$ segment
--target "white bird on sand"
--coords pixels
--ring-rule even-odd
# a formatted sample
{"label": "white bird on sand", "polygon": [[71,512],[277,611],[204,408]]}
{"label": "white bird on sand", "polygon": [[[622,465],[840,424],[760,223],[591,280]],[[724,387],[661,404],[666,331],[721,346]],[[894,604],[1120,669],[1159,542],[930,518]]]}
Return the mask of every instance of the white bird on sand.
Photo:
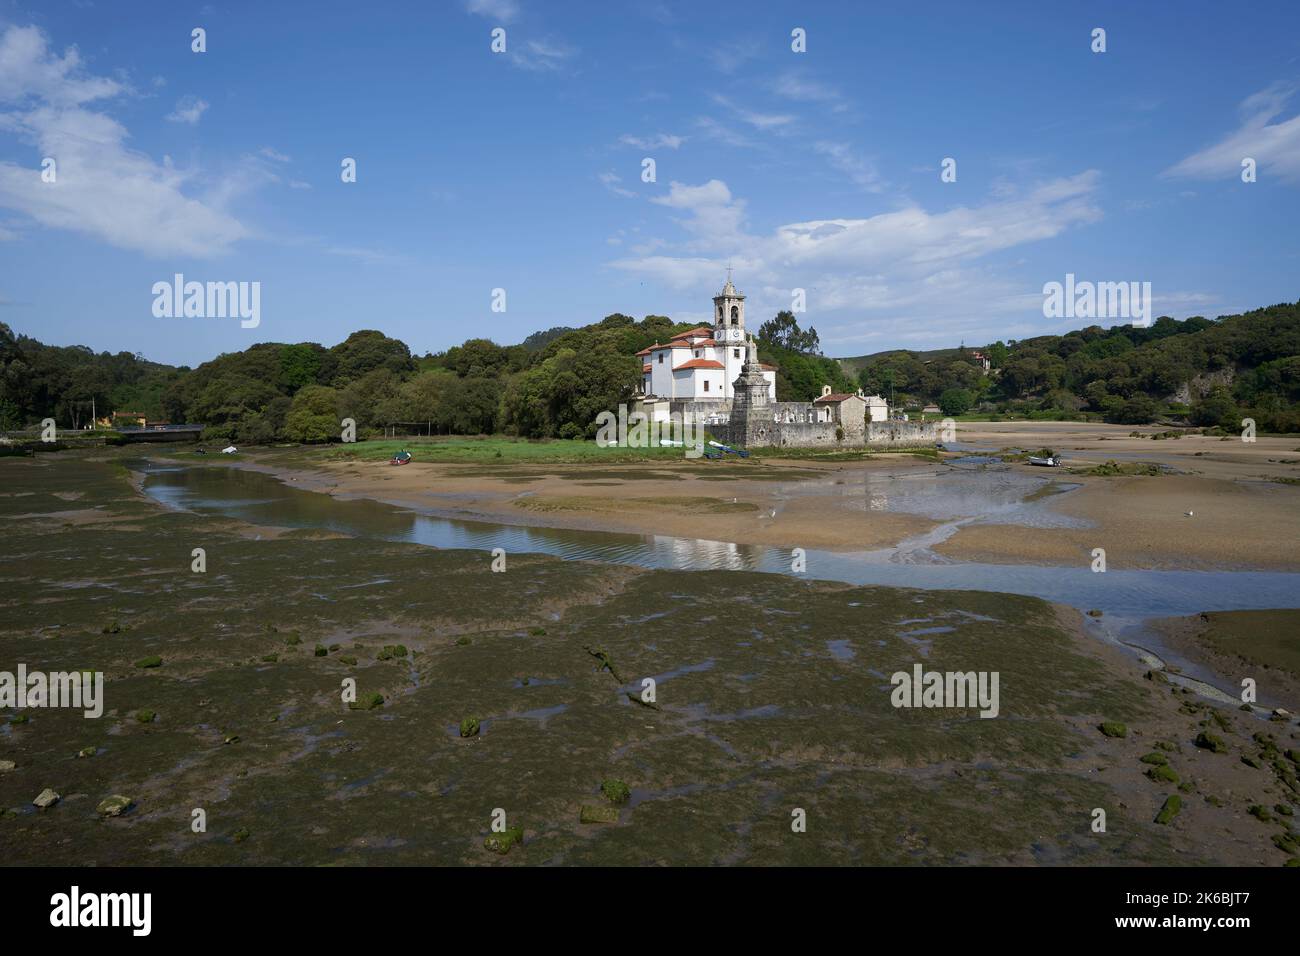
{"label": "white bird on sand", "polygon": [[1194,516],[1194,512],[1193,511],[1184,512],[1186,517],[1190,517]]}
{"label": "white bird on sand", "polygon": [[770,511],[769,517],[771,518],[775,518],[776,512],[775,508]]}

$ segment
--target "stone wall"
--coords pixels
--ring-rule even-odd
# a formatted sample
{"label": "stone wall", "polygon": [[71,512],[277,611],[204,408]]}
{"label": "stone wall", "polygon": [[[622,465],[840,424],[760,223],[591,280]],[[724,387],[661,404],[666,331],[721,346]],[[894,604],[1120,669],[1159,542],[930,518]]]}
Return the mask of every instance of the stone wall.
{"label": "stone wall", "polygon": [[[809,403],[782,403],[770,405],[761,417],[752,414],[742,423],[734,415],[731,424],[708,427],[708,431],[723,443],[740,447],[812,447],[853,449],[867,447],[932,447],[939,439],[939,423],[900,422],[848,423],[816,421],[816,407]],[[843,438],[836,437],[839,428],[843,428]],[[795,420],[788,421],[792,414]]]}

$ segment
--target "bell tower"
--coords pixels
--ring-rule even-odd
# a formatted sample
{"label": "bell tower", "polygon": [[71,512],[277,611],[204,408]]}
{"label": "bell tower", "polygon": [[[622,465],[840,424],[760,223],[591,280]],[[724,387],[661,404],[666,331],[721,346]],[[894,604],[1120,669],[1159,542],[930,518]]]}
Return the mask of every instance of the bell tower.
{"label": "bell tower", "polygon": [[716,342],[743,343],[745,339],[744,322],[744,295],[737,292],[731,279],[731,268],[728,266],[728,275],[726,283],[721,293],[713,297],[714,307],[714,338]]}

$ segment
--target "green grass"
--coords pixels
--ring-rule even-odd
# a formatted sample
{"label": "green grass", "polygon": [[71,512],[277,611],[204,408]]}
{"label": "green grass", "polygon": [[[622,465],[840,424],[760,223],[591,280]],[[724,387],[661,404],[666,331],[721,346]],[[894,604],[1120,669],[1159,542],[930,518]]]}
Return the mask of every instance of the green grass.
{"label": "green grass", "polygon": [[302,450],[310,459],[344,461],[351,459],[371,461],[388,459],[402,449],[410,452],[414,461],[438,463],[499,463],[504,462],[560,464],[565,463],[663,461],[682,460],[686,456],[684,448],[601,448],[592,440],[526,440],[506,436],[474,437],[452,436],[443,438],[385,439],[316,447]]}

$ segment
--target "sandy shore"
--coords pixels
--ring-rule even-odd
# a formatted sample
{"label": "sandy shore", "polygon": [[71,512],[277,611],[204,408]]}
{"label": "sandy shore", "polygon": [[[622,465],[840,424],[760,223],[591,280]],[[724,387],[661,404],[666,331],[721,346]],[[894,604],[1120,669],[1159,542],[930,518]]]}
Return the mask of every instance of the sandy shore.
{"label": "sandy shore", "polygon": [[[653,534],[788,548],[860,551],[890,548],[951,522],[960,526],[933,550],[950,559],[1005,564],[1089,564],[1094,548],[1105,548],[1108,569],[1157,568],[1300,570],[1300,486],[1276,481],[1300,476],[1300,437],[1261,438],[1254,444],[1198,436],[1159,441],[1130,437],[1133,427],[1066,423],[979,423],[959,426],[958,442],[987,449],[1051,447],[1066,458],[1067,468],[1048,470],[1017,463],[1004,466],[1034,478],[1076,487],[1043,500],[1039,506],[1082,526],[1066,528],[983,522],[978,511],[927,516],[874,508],[865,489],[870,478],[922,479],[947,472],[953,466],[904,456],[884,456],[868,461],[810,463],[802,460],[718,463],[681,462],[594,465],[512,464],[492,466],[414,462],[400,469],[378,462],[322,462],[310,471],[270,469],[307,487],[346,497],[368,497],[448,516],[571,529]],[[1103,477],[1069,474],[1069,467],[1086,467],[1113,458],[1122,462],[1153,461],[1178,472],[1155,477]]]}

